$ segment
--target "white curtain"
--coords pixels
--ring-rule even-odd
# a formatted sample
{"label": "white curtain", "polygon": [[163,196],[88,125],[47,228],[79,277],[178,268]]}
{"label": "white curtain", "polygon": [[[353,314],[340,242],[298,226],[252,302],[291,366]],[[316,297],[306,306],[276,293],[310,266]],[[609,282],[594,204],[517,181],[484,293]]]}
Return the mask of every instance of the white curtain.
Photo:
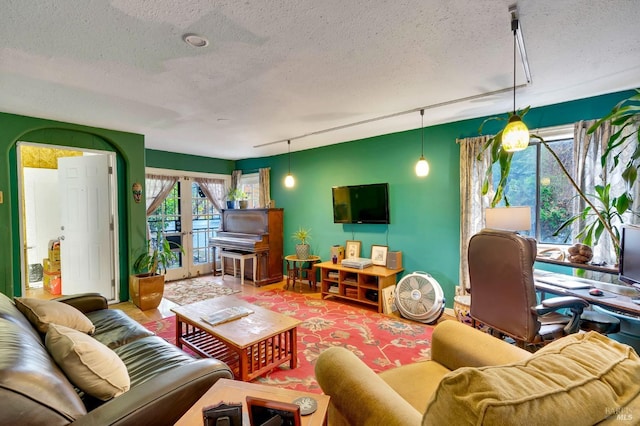
{"label": "white curtain", "polygon": [[[610,184],[610,197],[618,196],[626,189],[626,185],[619,172],[611,173],[612,158],[619,153],[619,162],[618,171],[628,161],[636,144],[631,144],[624,150],[618,150],[608,154],[609,161],[603,169],[600,156],[605,152],[611,133],[617,131],[609,122],[603,123],[593,134],[587,134],[587,130],[596,122],[592,121],[580,121],[574,124],[574,178],[584,194],[588,196],[595,194],[594,186]],[[616,257],[614,245],[605,230],[593,249],[595,262],[605,262],[610,266],[616,265]],[[581,197],[577,197],[574,203],[575,213],[582,212],[587,205]],[[637,223],[637,216],[627,213],[622,216],[625,223]],[[576,235],[585,223],[580,220],[573,223],[572,235]],[[633,211],[637,211],[638,205],[637,193],[639,187],[637,183],[634,187],[635,193]],[[593,197],[589,198],[597,208],[602,207]],[[637,127],[626,128],[628,132],[636,131]],[[621,223],[617,222],[615,226],[620,229]]]}
{"label": "white curtain", "polygon": [[[178,179],[177,177],[173,176],[156,175],[148,174],[145,177],[146,213],[147,217],[153,213],[162,203],[171,191]],[[149,225],[147,221],[146,228],[147,238],[149,241],[151,237]]]}
{"label": "white curtain", "polygon": [[224,200],[225,196],[225,182],[223,179],[207,178],[197,177],[193,179],[199,184],[199,185],[203,193],[204,193],[208,200],[210,200],[217,211],[221,212],[223,208],[225,208]]}
{"label": "white curtain", "polygon": [[239,187],[241,180],[242,175],[242,171],[240,170],[235,170],[232,172],[231,179],[231,189],[235,189]]}
{"label": "white curtain", "polygon": [[[596,121],[580,121],[574,124],[574,144],[573,148],[574,164],[573,175],[582,192],[588,196],[595,194],[594,185],[606,185],[609,181],[608,173],[609,167],[602,168],[601,163],[601,157],[606,149],[611,132],[611,126],[609,122],[604,123],[593,133],[589,135],[587,131]],[[615,264],[615,255],[610,238],[603,234],[598,243],[593,246],[594,254],[594,261],[603,261],[610,265]],[[574,201],[574,210],[576,214],[583,211],[587,205],[581,197],[577,197]],[[579,230],[583,228],[585,222],[580,219],[573,223],[571,232],[573,236],[577,235]],[[599,204],[590,197],[595,206],[600,208]]]}
{"label": "white curtain", "polygon": [[168,195],[178,179],[176,176],[168,176],[147,174],[145,181],[146,187],[145,191],[146,199],[146,215],[148,216],[155,211]]}
{"label": "white curtain", "polygon": [[467,293],[469,288],[468,265],[467,253],[469,239],[484,227],[484,210],[490,206],[491,196],[491,191],[486,195],[482,197],[482,184],[487,171],[491,167],[489,150],[484,152],[481,159],[477,159],[483,145],[489,140],[491,136],[481,136],[456,140],[460,147],[460,273],[460,283],[456,290],[457,295]]}
{"label": "white curtain", "polygon": [[270,168],[259,168],[259,208],[269,208],[271,203],[270,192]]}

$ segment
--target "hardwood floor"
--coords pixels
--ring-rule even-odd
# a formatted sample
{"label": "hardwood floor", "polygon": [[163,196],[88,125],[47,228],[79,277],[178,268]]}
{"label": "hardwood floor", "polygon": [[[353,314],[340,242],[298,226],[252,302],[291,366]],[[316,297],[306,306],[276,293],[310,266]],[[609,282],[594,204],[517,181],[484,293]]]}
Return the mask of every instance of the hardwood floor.
{"label": "hardwood floor", "polygon": [[[142,311],[130,301],[110,305],[111,308],[120,309],[132,318],[140,323],[144,323],[165,318],[174,315],[170,310],[173,307],[178,305],[164,298],[157,309]],[[221,276],[205,275],[192,279],[214,281],[231,288],[240,290],[239,295],[251,295],[260,292],[276,289],[284,289],[286,286],[286,278],[281,282],[260,287],[256,287],[249,281],[245,280],[245,284],[241,286],[240,279],[227,275],[223,281]],[[42,288],[33,288],[26,291],[25,297],[32,297],[46,299],[51,299],[59,296],[49,294]],[[298,281],[294,290],[320,299],[320,287],[315,291],[304,281],[301,286]],[[290,285],[289,291],[294,291]],[[172,282],[177,284],[180,280]]]}
{"label": "hardwood floor", "polygon": [[[174,315],[170,310],[173,307],[178,305],[164,298],[157,309],[142,311],[130,301],[120,303],[109,306],[115,309],[120,309],[136,321],[143,324],[151,321],[163,319]],[[241,290],[237,295],[252,295],[257,293],[275,289],[284,289],[286,286],[286,276],[281,282],[260,287],[256,287],[252,283],[245,280],[245,285],[240,285],[240,279],[226,275],[223,282],[221,276],[204,275],[192,279],[212,280],[222,284],[228,287]],[[289,291],[298,291],[312,297],[321,298],[320,287],[315,290],[308,285],[305,280],[301,285],[298,281],[294,290],[290,285]],[[59,297],[48,293],[42,288],[27,289],[25,296],[30,297],[49,299]],[[445,312],[441,320],[446,319],[456,319]],[[400,318],[399,312],[396,312],[391,315]],[[354,306],[362,306],[360,305],[354,304]]]}

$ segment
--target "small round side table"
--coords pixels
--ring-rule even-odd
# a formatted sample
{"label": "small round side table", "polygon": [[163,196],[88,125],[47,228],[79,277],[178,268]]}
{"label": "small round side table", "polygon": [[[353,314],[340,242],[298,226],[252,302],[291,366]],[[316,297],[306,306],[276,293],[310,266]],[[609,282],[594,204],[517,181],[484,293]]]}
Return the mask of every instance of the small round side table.
{"label": "small round side table", "polygon": [[[295,255],[289,255],[285,257],[287,264],[287,280],[286,289],[289,288],[290,281],[293,281],[293,289],[295,290],[296,279],[299,279],[302,284],[303,272],[306,272],[306,276],[311,288],[312,284],[315,291],[317,287],[317,284],[313,264],[320,262],[320,256],[311,255],[306,259],[300,259]],[[305,263],[309,263],[309,267],[304,268]]]}

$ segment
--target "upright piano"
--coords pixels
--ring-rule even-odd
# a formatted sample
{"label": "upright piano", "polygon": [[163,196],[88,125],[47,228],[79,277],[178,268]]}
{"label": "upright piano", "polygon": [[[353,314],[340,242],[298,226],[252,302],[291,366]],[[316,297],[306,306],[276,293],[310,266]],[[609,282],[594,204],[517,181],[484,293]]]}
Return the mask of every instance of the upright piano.
{"label": "upright piano", "polygon": [[[222,209],[221,225],[216,237],[210,239],[208,244],[222,250],[246,253],[255,253],[257,265],[255,286],[259,286],[282,281],[283,277],[283,208],[273,208],[271,209]],[[245,279],[252,280],[253,265],[245,265]],[[230,259],[227,265],[221,265],[223,271],[233,271],[233,266]]]}

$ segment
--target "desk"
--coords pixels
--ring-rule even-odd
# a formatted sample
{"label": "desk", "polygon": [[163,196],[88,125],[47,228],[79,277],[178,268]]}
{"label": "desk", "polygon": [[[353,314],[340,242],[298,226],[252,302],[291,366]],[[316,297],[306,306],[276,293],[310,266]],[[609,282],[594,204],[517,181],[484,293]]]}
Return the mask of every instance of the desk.
{"label": "desk", "polygon": [[[600,306],[627,314],[636,317],[640,317],[640,306],[630,300],[634,298],[640,297],[640,292],[633,287],[614,284],[585,279],[577,277],[573,277],[575,280],[584,281],[599,289],[603,290],[605,296],[593,296],[588,293],[588,289],[568,289],[539,281],[535,281],[536,290],[541,292],[543,300],[546,293],[564,296],[573,296],[581,298],[594,305]],[[566,275],[559,274],[543,271],[535,271],[534,276],[534,280],[537,274],[543,274],[560,275],[566,277]]]}
{"label": "desk", "polygon": [[[296,279],[298,277],[302,283],[302,275],[303,271],[307,271],[307,279],[311,287],[312,283],[315,291],[316,287],[316,277],[311,275],[316,272],[313,264],[320,262],[320,256],[311,255],[306,259],[300,259],[295,255],[289,255],[285,257],[287,264],[287,281],[286,288],[288,289],[291,279],[293,282],[293,289],[295,289]],[[308,262],[310,267],[304,269],[304,264]]]}

